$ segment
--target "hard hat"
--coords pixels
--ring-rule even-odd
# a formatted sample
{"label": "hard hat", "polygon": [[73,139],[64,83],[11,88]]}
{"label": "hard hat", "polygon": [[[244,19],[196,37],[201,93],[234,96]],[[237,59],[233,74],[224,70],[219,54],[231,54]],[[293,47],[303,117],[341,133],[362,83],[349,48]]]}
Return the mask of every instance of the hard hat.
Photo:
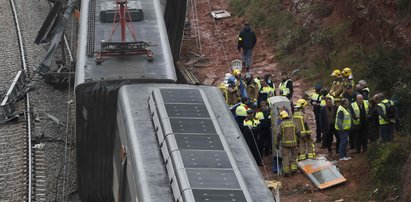
{"label": "hard hat", "polygon": [[322,85],[318,83],[314,85],[315,90],[321,90],[322,86]]}
{"label": "hard hat", "polygon": [[347,68],[344,68],[342,72],[343,76],[347,77],[353,74],[352,73],[352,72],[350,68],[349,67],[345,67]]}
{"label": "hard hat", "polygon": [[341,71],[337,69],[336,69],[332,72],[331,76],[335,77],[339,77],[341,75]]}
{"label": "hard hat", "polygon": [[288,112],[286,111],[281,111],[279,115],[280,118],[283,119],[290,117],[289,116]]}
{"label": "hard hat", "polygon": [[234,85],[235,83],[235,79],[236,81],[235,77],[232,76],[228,78],[228,84]]}
{"label": "hard hat", "polygon": [[307,101],[304,99],[299,99],[297,102],[297,106],[302,107],[304,107],[308,105]]}
{"label": "hard hat", "polygon": [[236,76],[242,73],[241,72],[241,71],[237,69],[236,68],[233,72],[233,75]]}

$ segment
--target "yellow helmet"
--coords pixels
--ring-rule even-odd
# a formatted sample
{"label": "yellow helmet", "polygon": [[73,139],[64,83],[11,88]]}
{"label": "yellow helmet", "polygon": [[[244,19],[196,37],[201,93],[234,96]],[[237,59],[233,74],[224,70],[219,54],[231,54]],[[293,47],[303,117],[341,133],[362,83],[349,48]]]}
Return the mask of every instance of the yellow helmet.
{"label": "yellow helmet", "polygon": [[308,105],[307,101],[304,99],[300,99],[298,100],[296,105],[299,107],[304,107]]}
{"label": "yellow helmet", "polygon": [[352,71],[349,67],[345,67],[347,68],[344,68],[342,72],[343,76],[347,77],[351,75],[352,75]]}
{"label": "yellow helmet", "polygon": [[289,117],[289,115],[287,111],[281,111],[279,115],[280,119],[284,119]]}
{"label": "yellow helmet", "polygon": [[332,72],[331,76],[335,77],[339,77],[341,75],[341,71],[337,69],[336,69]]}
{"label": "yellow helmet", "polygon": [[242,73],[241,72],[241,71],[237,69],[233,70],[233,75],[236,76]]}

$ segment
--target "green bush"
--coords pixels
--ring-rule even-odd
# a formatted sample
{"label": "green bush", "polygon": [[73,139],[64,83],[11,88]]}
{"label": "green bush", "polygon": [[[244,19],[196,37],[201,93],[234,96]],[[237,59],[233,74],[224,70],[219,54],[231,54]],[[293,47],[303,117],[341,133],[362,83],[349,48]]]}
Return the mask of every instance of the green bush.
{"label": "green bush", "polygon": [[379,188],[380,191],[376,194],[376,200],[386,200],[391,197],[395,195],[399,195],[400,188],[401,182],[401,170],[411,151],[411,139],[409,135],[405,137],[397,137],[392,143],[388,143],[371,145],[367,153],[369,163],[375,186]]}
{"label": "green bush", "polygon": [[411,0],[398,0],[396,1],[398,9],[400,10],[404,10],[408,9],[410,4]]}

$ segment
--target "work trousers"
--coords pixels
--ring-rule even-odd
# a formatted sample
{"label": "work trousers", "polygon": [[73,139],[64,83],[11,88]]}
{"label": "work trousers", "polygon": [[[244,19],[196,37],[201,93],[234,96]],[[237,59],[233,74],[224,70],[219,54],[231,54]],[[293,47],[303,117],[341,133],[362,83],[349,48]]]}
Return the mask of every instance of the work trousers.
{"label": "work trousers", "polygon": [[337,155],[339,151],[340,139],[339,135],[336,132],[335,128],[333,123],[330,127],[330,130],[324,134],[325,138],[325,145],[329,152],[333,151],[332,150],[333,138],[334,135],[336,138],[336,151]]}
{"label": "work trousers", "polygon": [[251,67],[252,61],[252,54],[253,50],[251,49],[243,49],[243,61],[247,70]]}
{"label": "work trousers", "polygon": [[339,154],[339,156],[340,158],[347,157],[347,146],[349,133],[348,131],[341,130],[337,131],[337,132],[340,138]]}
{"label": "work trousers", "polygon": [[282,158],[283,172],[284,174],[288,174],[293,171],[296,171],[297,169],[297,164],[296,159],[297,161],[298,150],[297,146],[293,146],[295,147],[282,147],[281,151],[282,153]]}
{"label": "work trousers", "polygon": [[316,124],[316,141],[317,143],[321,142],[322,138],[321,135],[320,120],[320,109],[316,109],[315,106],[313,112],[314,110],[314,112]]}
{"label": "work trousers", "polygon": [[263,128],[260,133],[260,152],[263,156],[263,153],[266,157],[267,156],[272,153],[272,146],[273,142],[272,141],[271,132],[270,128]]}
{"label": "work trousers", "polygon": [[368,130],[367,126],[363,125],[360,125],[356,128],[355,133],[355,146],[356,152],[361,152],[361,150],[365,152],[367,150],[368,136]]}
{"label": "work trousers", "polygon": [[355,147],[355,133],[353,131],[349,131],[348,133],[348,137],[349,141],[350,149],[354,149]]}
{"label": "work trousers", "polygon": [[258,149],[259,136],[257,131],[255,130],[244,127],[244,134],[243,132],[244,138],[254,158],[258,166],[262,164],[262,160],[260,157]]}
{"label": "work trousers", "polygon": [[315,146],[313,141],[309,135],[303,136],[305,137],[300,138],[299,149],[299,155],[298,160],[304,160],[308,157],[309,159],[314,158],[315,154]]}
{"label": "work trousers", "polygon": [[380,133],[382,141],[383,142],[388,142],[392,141],[393,137],[394,129],[394,127],[392,123],[388,123],[388,124],[379,125]]}
{"label": "work trousers", "polygon": [[371,143],[375,142],[380,138],[379,127],[378,125],[374,124],[369,124],[368,127],[369,138]]}

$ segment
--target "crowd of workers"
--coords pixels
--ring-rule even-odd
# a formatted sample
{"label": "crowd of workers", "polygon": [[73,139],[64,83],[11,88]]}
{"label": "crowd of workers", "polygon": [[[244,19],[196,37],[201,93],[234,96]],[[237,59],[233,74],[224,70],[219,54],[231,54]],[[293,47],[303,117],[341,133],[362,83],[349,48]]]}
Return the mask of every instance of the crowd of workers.
{"label": "crowd of workers", "polygon": [[[342,70],[336,69],[331,74],[333,80],[328,89],[319,84],[314,85],[315,91],[309,99],[299,99],[293,106],[293,82],[285,71],[281,73],[281,80],[277,89],[273,82],[273,78],[270,74],[254,77],[250,71],[252,63],[252,52],[257,40],[255,33],[247,22],[238,37],[238,50],[243,52],[242,62],[246,73],[242,74],[241,69],[234,68],[231,74],[226,74],[225,81],[219,87],[232,111],[247,144],[257,164],[262,167],[263,156],[267,156],[272,153],[274,144],[277,151],[281,151],[283,175],[288,176],[297,170],[297,161],[315,157],[315,147],[305,113],[305,109],[309,103],[312,105],[316,124],[315,143],[321,143],[321,148],[326,148],[331,156],[334,136],[336,140],[335,151],[343,162],[352,158],[347,155],[347,145],[351,149],[355,149],[356,153],[365,152],[369,141],[373,143],[381,139],[382,143],[392,141],[395,128],[399,124],[397,109],[393,101],[386,98],[384,94],[378,93],[371,98],[370,91],[365,80],[360,80],[356,85],[351,69],[347,67]],[[279,114],[279,123],[274,125],[273,113],[270,108],[270,97],[277,96],[285,96],[290,101],[291,110],[283,108]]]}
{"label": "crowd of workers", "polygon": [[[351,149],[355,149],[357,153],[367,150],[368,142],[376,142],[381,138],[382,142],[392,141],[395,125],[398,121],[397,110],[393,101],[389,100],[381,93],[377,93],[371,98],[369,89],[366,82],[362,79],[356,85],[350,68],[345,68],[341,71],[337,69],[332,72],[333,81],[329,88],[317,84],[314,86],[315,92],[307,99],[298,99],[294,106],[292,102],[293,94],[293,82],[285,71],[281,73],[281,81],[276,89],[271,74],[255,77],[249,72],[243,73],[237,69],[233,70],[233,75],[227,73],[225,81],[220,86],[227,103],[231,108],[250,150],[258,165],[262,165],[263,156],[267,156],[272,153],[272,146],[281,147],[282,161],[282,170],[285,176],[297,171],[297,161],[315,157],[315,150],[314,141],[311,136],[311,131],[307,123],[305,108],[311,103],[315,116],[316,128],[315,143],[321,143],[321,148],[326,148],[331,155],[335,136],[336,141],[335,150],[341,160],[347,160],[351,159],[347,154],[347,145]],[[272,113],[269,98],[276,95],[286,97],[291,100],[292,110],[283,110],[278,114],[281,121],[277,129],[273,129]],[[274,141],[271,137],[277,137]]]}

